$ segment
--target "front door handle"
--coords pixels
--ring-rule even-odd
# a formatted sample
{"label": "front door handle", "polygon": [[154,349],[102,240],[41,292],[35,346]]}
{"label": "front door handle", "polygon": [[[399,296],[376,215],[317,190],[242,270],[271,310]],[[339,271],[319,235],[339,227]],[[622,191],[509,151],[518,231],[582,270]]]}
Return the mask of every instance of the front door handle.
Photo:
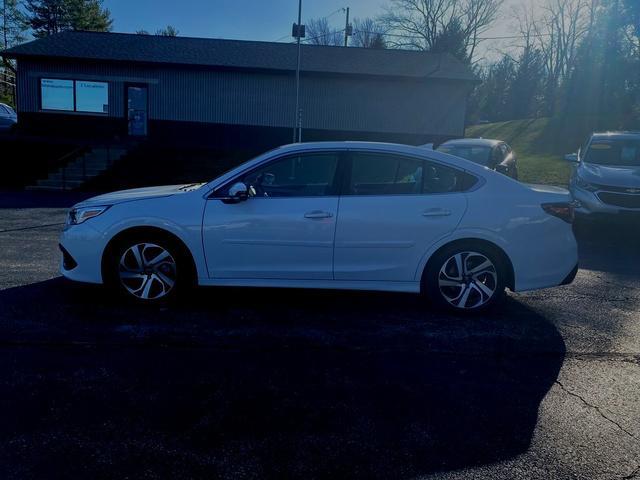
{"label": "front door handle", "polygon": [[315,211],[311,211],[304,214],[304,217],[308,219],[322,219],[329,218],[333,217],[333,214],[329,212],[318,210],[313,210]]}
{"label": "front door handle", "polygon": [[436,217],[449,216],[453,213],[451,211],[446,209],[440,208],[434,208],[425,211],[421,214],[425,217]]}

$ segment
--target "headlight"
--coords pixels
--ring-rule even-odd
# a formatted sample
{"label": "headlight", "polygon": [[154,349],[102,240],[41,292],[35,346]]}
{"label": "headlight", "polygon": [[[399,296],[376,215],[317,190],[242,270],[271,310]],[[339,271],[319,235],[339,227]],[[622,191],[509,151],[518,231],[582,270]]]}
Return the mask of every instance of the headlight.
{"label": "headlight", "polygon": [[578,175],[576,175],[575,180],[575,185],[579,188],[592,192],[599,190],[599,186],[591,183],[587,182]]}
{"label": "headlight", "polygon": [[67,220],[67,225],[77,225],[82,223],[90,219],[98,216],[108,209],[110,206],[93,206],[89,207],[84,207],[72,208],[69,212]]}

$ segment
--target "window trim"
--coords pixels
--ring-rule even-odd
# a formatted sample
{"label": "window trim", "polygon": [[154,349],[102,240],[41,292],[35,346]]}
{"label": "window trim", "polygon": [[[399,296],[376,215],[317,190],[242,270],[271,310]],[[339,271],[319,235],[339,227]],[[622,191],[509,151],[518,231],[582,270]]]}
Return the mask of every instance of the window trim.
{"label": "window trim", "polygon": [[[109,110],[111,109],[110,97],[109,93],[111,89],[111,85],[110,82],[102,80],[78,80],[74,78],[65,78],[44,76],[42,77],[38,77],[38,91],[39,111],[43,113],[78,115],[109,116],[110,114]],[[96,83],[103,83],[107,85],[107,102],[108,112],[99,112],[81,111],[77,109],[77,88],[76,83],[82,81]],[[53,109],[44,108],[42,94],[42,80],[49,80],[70,81],[73,85],[72,89],[73,93],[73,110]]]}
{"label": "window trim", "polygon": [[259,199],[278,200],[298,198],[328,198],[339,197],[341,193],[341,180],[344,175],[343,167],[345,162],[345,156],[348,150],[325,149],[327,150],[310,150],[298,152],[291,152],[278,156],[272,158],[262,163],[239,173],[231,179],[216,188],[206,198],[214,200],[227,198],[227,191],[233,184],[256,171],[265,168],[274,163],[290,158],[308,155],[335,154],[338,158],[336,169],[331,187],[331,193],[328,195],[307,195],[283,197],[252,197],[252,199]]}

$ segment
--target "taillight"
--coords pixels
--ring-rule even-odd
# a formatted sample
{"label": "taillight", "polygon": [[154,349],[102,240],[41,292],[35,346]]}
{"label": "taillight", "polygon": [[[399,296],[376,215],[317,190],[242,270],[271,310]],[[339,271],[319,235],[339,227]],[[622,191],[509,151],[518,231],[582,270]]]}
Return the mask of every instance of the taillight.
{"label": "taillight", "polygon": [[559,218],[568,223],[573,223],[575,216],[575,206],[573,203],[565,202],[559,203],[546,203],[541,205],[544,211],[549,214]]}

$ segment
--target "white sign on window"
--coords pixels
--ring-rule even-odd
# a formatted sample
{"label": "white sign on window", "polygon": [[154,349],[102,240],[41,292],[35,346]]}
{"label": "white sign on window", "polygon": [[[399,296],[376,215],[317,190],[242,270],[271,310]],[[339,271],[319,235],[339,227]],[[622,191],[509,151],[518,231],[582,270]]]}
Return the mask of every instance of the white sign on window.
{"label": "white sign on window", "polygon": [[80,112],[99,113],[108,113],[108,83],[104,82],[76,81],[76,111]]}
{"label": "white sign on window", "polygon": [[41,102],[43,110],[51,110],[74,111],[74,82],[71,80],[47,79],[41,79]]}

